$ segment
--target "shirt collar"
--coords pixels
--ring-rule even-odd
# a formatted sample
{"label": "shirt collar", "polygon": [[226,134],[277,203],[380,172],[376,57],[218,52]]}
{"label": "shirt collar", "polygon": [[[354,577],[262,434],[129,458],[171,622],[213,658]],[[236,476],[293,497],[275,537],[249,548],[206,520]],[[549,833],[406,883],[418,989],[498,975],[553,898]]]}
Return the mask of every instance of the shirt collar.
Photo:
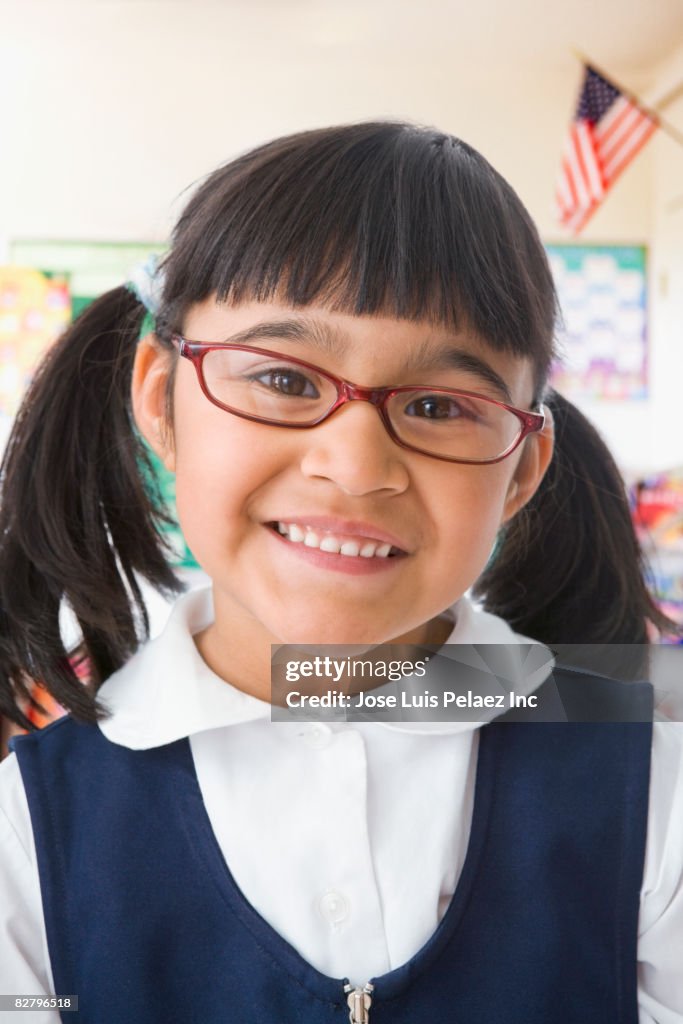
{"label": "shirt collar", "polygon": [[[238,689],[215,674],[200,656],[192,637],[213,622],[212,589],[208,587],[189,591],[175,603],[163,632],[140,649],[126,665],[106,680],[98,692],[98,700],[111,714],[99,722],[100,729],[109,740],[132,749],[146,749],[167,744],[206,730],[270,718],[271,705]],[[479,609],[464,595],[452,608],[456,623],[445,643],[475,645],[535,645],[534,641],[515,633],[503,620]],[[408,732],[438,734],[470,731],[484,722],[377,722],[385,728]],[[536,658],[537,666],[533,672],[517,672],[516,692],[533,692],[547,677],[553,666],[552,655],[547,650],[547,657]],[[471,657],[480,658],[473,647]]]}

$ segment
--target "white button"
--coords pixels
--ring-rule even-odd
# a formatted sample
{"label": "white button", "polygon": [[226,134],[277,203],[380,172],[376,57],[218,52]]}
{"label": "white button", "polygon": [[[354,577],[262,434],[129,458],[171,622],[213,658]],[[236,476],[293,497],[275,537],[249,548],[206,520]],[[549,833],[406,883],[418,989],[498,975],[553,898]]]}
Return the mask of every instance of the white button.
{"label": "white button", "polygon": [[330,890],[323,895],[319,901],[319,910],[322,916],[334,927],[342,922],[348,917],[349,911],[349,904],[347,900],[343,895],[336,891]]}
{"label": "white button", "polygon": [[332,737],[332,731],[329,726],[321,723],[317,723],[309,728],[304,735],[309,745],[315,749],[321,749],[327,747],[331,741]]}

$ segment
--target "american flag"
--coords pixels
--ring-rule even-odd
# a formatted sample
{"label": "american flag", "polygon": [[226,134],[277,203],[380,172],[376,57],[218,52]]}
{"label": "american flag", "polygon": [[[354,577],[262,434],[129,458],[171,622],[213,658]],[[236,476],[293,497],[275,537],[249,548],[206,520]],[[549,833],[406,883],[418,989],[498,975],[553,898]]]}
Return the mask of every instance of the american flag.
{"label": "american flag", "polygon": [[657,119],[651,112],[647,112],[591,67],[587,65],[577,108],[565,145],[556,195],[557,215],[562,224],[578,233],[598,206],[617,177],[643,146],[659,125]]}

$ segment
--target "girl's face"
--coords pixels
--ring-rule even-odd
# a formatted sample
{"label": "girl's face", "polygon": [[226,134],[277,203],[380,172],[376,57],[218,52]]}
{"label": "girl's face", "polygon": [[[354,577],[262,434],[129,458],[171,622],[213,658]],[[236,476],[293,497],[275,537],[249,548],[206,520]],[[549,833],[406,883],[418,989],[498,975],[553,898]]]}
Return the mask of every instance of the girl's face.
{"label": "girl's face", "polygon": [[[217,630],[227,643],[375,643],[406,638],[430,640],[430,624],[474,582],[486,564],[498,530],[534,492],[550,460],[552,445],[550,430],[529,436],[511,456],[496,465],[466,465],[445,462],[399,447],[386,432],[377,410],[366,402],[349,402],[316,428],[295,430],[247,421],[214,406],[202,393],[191,362],[179,358],[176,372],[172,431],[164,428],[164,384],[171,360],[149,338],[140,343],[134,381],[135,416],[143,433],[176,476],[178,514],[185,537],[198,562],[213,580]],[[293,308],[273,302],[250,302],[231,307],[210,299],[193,307],[184,324],[184,336],[195,341],[223,342],[256,325],[297,324],[297,329],[264,328],[264,338],[249,343],[306,360],[356,384],[368,386],[411,384],[463,387],[529,410],[532,397],[531,363],[493,350],[466,332],[384,316],[353,316],[320,306]],[[314,534],[361,547],[374,539],[402,550],[395,558],[346,556],[288,539],[273,528],[278,522]],[[467,371],[444,368],[443,352],[457,349],[473,358]],[[495,381],[496,375],[510,394],[507,398]]]}

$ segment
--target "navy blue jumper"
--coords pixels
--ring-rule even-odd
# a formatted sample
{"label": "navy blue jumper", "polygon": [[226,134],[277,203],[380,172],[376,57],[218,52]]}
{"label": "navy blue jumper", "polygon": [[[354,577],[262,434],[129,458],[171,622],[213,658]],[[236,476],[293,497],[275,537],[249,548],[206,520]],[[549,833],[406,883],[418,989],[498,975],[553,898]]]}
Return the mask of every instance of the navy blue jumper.
{"label": "navy blue jumper", "polygon": [[[47,935],[56,994],[78,994],[81,1009],[61,1015],[72,1024],[342,1024],[349,1019],[342,979],[328,978],[305,961],[249,904],[234,881],[214,835],[201,796],[188,738],[143,751],[111,743],[96,726],[81,724],[68,717],[14,742],[28,799],[36,845]],[[651,723],[636,720],[596,724],[498,721],[481,729],[471,836],[463,870],[449,907],[431,939],[405,964],[375,979],[369,1021],[376,1024],[637,1024],[637,925],[646,833]],[[642,686],[628,687],[637,720],[649,698]],[[591,678],[594,695],[606,684]]]}

